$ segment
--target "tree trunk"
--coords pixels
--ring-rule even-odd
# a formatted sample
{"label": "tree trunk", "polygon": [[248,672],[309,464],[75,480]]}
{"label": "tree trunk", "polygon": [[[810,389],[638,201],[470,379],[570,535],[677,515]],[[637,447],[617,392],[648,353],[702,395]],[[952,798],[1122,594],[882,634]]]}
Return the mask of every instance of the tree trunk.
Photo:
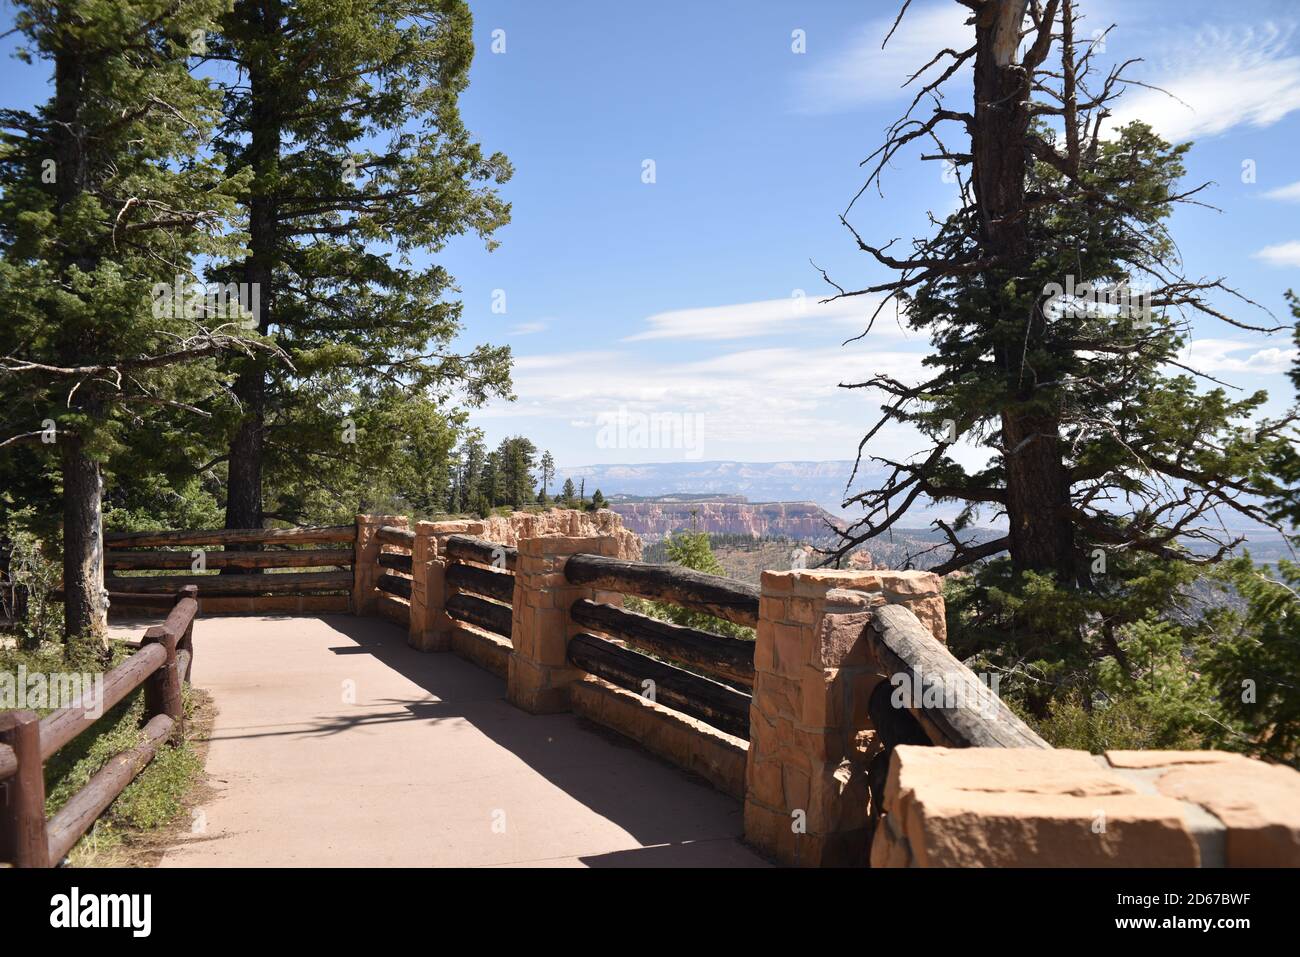
{"label": "tree trunk", "polygon": [[107,604],[104,583],[102,520],[102,480],[98,463],[86,454],[82,437],[65,434],[61,438],[64,515],[63,528],[64,640],[79,636],[104,637],[107,625]]}
{"label": "tree trunk", "polygon": [[[272,285],[277,247],[275,199],[265,193],[266,185],[279,157],[281,145],[281,124],[267,60],[253,60],[249,69],[252,108],[248,161],[255,171],[249,208],[249,254],[244,263],[243,281],[258,292],[260,306],[259,329],[265,333],[271,323],[275,297]],[[245,359],[234,389],[243,407],[243,417],[230,446],[225,528],[260,528],[263,523],[263,473],[266,421],[266,369],[258,357]],[[247,5],[244,12],[250,18],[249,29],[270,40],[280,33],[282,18],[279,2]],[[268,58],[276,56],[274,43],[251,45]],[[229,569],[225,572],[256,573],[257,569]],[[261,546],[238,546],[254,551]]]}
{"label": "tree trunk", "polygon": [[[86,453],[86,433],[60,430],[58,435],[63,485],[63,544],[64,640],[79,636],[104,637],[107,625],[107,601],[103,583],[102,480],[99,464]],[[50,126],[55,163],[55,209],[58,217],[81,197],[87,181],[89,160],[83,138],[80,111],[84,98],[86,66],[83,55],[66,33],[54,63],[55,95]],[[79,365],[97,356],[97,342],[93,332],[77,321],[65,322],[60,331],[59,353],[66,365]],[[63,277],[76,270],[89,275],[98,265],[98,249],[83,242],[67,244],[61,256]],[[96,396],[98,382],[81,382],[77,395],[77,406],[95,423],[103,413]],[[59,29],[71,31],[75,13],[65,5],[58,6]]]}
{"label": "tree trunk", "polygon": [[[1016,62],[1016,49],[1027,0],[995,0],[980,10],[976,25],[975,98],[972,130],[973,184],[979,213],[984,255],[1002,257],[1011,267],[993,266],[985,277],[992,293],[1007,281],[1017,279],[1014,265],[1025,261],[1029,251],[1024,213],[1027,165],[1026,136],[1030,121],[1025,75]],[[1043,333],[1042,318],[1032,310],[1019,321],[1006,323],[1011,332],[995,348],[995,359],[1008,380],[1009,394],[1001,415],[1011,559],[1018,570],[1054,571],[1063,584],[1075,579],[1073,527],[1067,509],[1069,488],[1057,417],[1043,411],[1025,412],[1023,404],[1034,398],[1035,384],[1021,357],[1038,342]]]}

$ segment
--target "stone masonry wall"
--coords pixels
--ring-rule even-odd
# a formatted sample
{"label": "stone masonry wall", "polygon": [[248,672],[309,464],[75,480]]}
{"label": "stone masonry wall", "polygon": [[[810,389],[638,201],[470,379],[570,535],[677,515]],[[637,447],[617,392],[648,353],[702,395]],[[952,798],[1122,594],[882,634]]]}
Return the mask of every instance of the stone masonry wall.
{"label": "stone masonry wall", "polygon": [[867,858],[869,837],[867,769],[870,756],[867,706],[870,694],[881,678],[868,663],[863,627],[870,607],[887,603],[904,604],[942,641],[946,637],[941,579],[930,572],[807,570],[763,572],[746,777],[745,838],[783,863],[808,866],[861,864]]}
{"label": "stone masonry wall", "polygon": [[1211,751],[1111,751],[1102,756],[1073,750],[969,749],[899,746],[892,755],[883,804],[884,815],[873,839],[870,864],[880,867],[1086,867],[1109,866],[1174,867],[1300,866],[1300,772],[1235,754]]}

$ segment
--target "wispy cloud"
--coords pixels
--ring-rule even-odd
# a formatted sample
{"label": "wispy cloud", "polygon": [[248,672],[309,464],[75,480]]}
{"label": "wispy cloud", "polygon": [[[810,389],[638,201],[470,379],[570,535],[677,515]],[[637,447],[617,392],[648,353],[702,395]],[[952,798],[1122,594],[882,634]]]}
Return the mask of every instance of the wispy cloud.
{"label": "wispy cloud", "polygon": [[547,329],[550,324],[546,321],[532,321],[514,324],[509,331],[510,335],[515,336],[524,336],[539,333]]}
{"label": "wispy cloud", "polygon": [[[812,295],[796,295],[779,299],[670,311],[654,314],[646,319],[647,328],[628,337],[623,341],[666,340],[732,340],[795,332],[802,328],[834,326],[852,334],[864,328],[880,302],[879,297],[848,297],[824,303]],[[894,308],[885,308],[877,320],[873,332],[905,338]]]}
{"label": "wispy cloud", "polygon": [[1267,246],[1253,254],[1253,258],[1263,261],[1275,266],[1292,267],[1300,267],[1300,241],[1290,241]]}
{"label": "wispy cloud", "polygon": [[1296,30],[1293,23],[1268,21],[1244,27],[1205,26],[1181,41],[1173,40],[1170,51],[1139,78],[1161,90],[1130,87],[1116,104],[1110,123],[1112,129],[1139,118],[1150,124],[1163,136],[1174,141],[1217,135],[1237,126],[1268,127],[1300,108],[1300,59],[1294,42]]}
{"label": "wispy cloud", "polygon": [[[655,362],[637,352],[609,353],[579,352],[521,359],[515,364],[514,389],[526,403],[495,403],[478,414],[484,418],[547,417],[577,428],[592,427],[598,415],[626,410],[651,414],[686,414],[700,416],[702,438],[715,447],[784,444],[815,456],[832,458],[850,455],[880,400],[878,395],[838,388],[839,381],[857,382],[883,371],[905,381],[921,381],[924,352],[794,347],[743,350],[688,362]],[[906,454],[913,452],[916,441],[906,429],[890,453]],[[596,430],[591,435],[595,455]]]}
{"label": "wispy cloud", "polygon": [[1265,198],[1275,200],[1290,202],[1300,202],[1300,181],[1288,185],[1276,188],[1265,193]]}
{"label": "wispy cloud", "polygon": [[[797,112],[817,114],[836,113],[915,95],[911,87],[904,89],[902,85],[941,49],[964,50],[974,42],[973,28],[963,25],[967,14],[957,3],[944,2],[909,9],[885,49],[880,48],[894,21],[894,15],[871,20],[855,32],[846,43],[833,44],[832,39],[809,36],[808,68],[795,77],[792,105]],[[832,49],[824,54],[818,54],[821,43]],[[945,59],[940,69],[952,61]]]}
{"label": "wispy cloud", "polygon": [[1260,375],[1281,374],[1289,371],[1300,352],[1294,348],[1260,347],[1260,343],[1218,339],[1199,339],[1191,342],[1184,351],[1180,361],[1206,374],[1233,373]]}

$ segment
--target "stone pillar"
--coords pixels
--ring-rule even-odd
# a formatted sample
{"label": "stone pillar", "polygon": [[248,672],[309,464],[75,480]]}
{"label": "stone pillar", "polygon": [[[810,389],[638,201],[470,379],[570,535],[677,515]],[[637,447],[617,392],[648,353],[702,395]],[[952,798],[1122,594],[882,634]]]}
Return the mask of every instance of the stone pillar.
{"label": "stone pillar", "polygon": [[438,524],[421,520],[414,527],[416,538],[411,550],[412,558],[412,590],[408,639],[408,645],[424,652],[447,651],[451,645],[451,622],[445,611],[446,592],[445,579],[446,562],[440,557],[437,538]]}
{"label": "stone pillar", "polygon": [[382,548],[376,536],[379,528],[385,525],[405,526],[408,520],[403,516],[365,515],[360,513],[356,517],[356,535],[354,555],[354,582],[352,594],[352,611],[354,615],[372,615],[376,613],[377,597],[375,583],[380,572],[378,565],[378,556]]}
{"label": "stone pillar", "polygon": [[581,553],[618,557],[618,539],[613,536],[583,537],[548,536],[523,539],[519,542],[513,608],[512,643],[508,674],[508,699],[517,706],[532,713],[553,713],[569,710],[568,685],[582,677],[583,672],[567,663],[567,643],[574,629],[569,614],[570,605],[579,598],[596,599],[596,592],[589,587],[571,585],[565,579],[563,569],[568,556]]}
{"label": "stone pillar", "polygon": [[867,770],[871,753],[867,704],[872,690],[881,678],[869,661],[864,630],[874,604],[905,603],[940,640],[945,640],[941,578],[929,572],[802,570],[764,572],[756,646],[750,744],[747,757],[744,821],[746,839],[783,863],[804,866],[862,865],[867,861],[869,835]]}

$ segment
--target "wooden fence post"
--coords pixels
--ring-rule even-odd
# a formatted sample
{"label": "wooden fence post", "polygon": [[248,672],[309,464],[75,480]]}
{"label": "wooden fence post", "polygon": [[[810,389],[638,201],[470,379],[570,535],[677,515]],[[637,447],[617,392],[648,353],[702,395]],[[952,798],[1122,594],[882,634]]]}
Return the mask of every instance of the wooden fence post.
{"label": "wooden fence post", "polygon": [[[194,620],[198,615],[198,609],[196,609],[195,617],[191,619],[184,632],[178,639],[176,650],[178,654],[183,651],[189,653],[184,674],[180,676],[182,683],[190,682],[194,654],[192,641]],[[195,584],[181,587],[177,595],[176,604],[188,597],[198,601],[198,588]]]}
{"label": "wooden fence post", "polygon": [[164,714],[172,718],[178,730],[182,727],[184,709],[181,688],[181,678],[177,665],[177,647],[179,636],[168,632],[164,626],[152,626],[146,632],[141,643],[141,648],[153,644],[162,644],[166,653],[166,661],[145,681],[145,721],[157,715]]}
{"label": "wooden fence post", "polygon": [[4,806],[0,816],[0,860],[10,861],[19,867],[50,867],[46,828],[44,774],[41,750],[39,718],[33,711],[20,710],[0,713],[0,741],[13,749],[17,762],[17,772],[0,786],[4,793]]}

